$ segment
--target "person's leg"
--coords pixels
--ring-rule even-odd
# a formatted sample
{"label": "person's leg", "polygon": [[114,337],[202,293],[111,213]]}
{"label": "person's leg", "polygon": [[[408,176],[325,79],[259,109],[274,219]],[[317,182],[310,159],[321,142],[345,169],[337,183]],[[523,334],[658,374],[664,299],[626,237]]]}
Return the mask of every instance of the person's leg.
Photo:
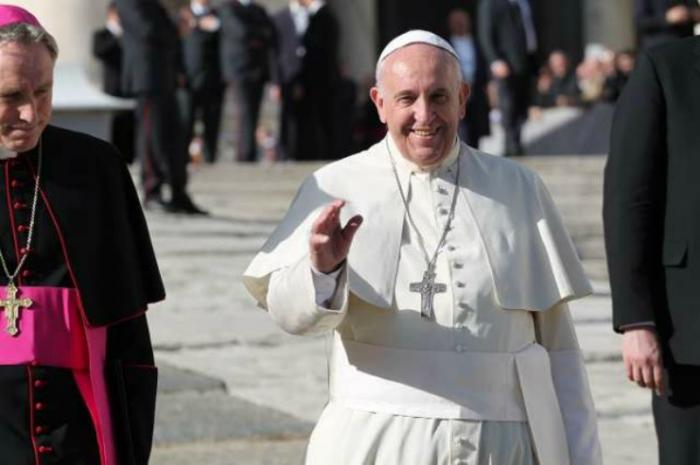
{"label": "person's leg", "polygon": [[700,464],[700,367],[692,366],[673,365],[668,370],[670,396],[661,398],[655,395],[653,399],[653,410],[657,435],[659,444],[659,465],[695,465]]}
{"label": "person's leg", "polygon": [[511,78],[497,80],[498,103],[501,114],[501,123],[503,128],[505,140],[504,149],[504,156],[512,156],[520,154],[518,151],[520,143],[520,132],[515,97],[514,80]]}
{"label": "person's leg", "polygon": [[154,149],[154,108],[158,107],[157,99],[150,95],[146,94],[140,94],[137,100],[136,131],[136,151],[141,167],[141,185],[144,204],[147,204],[152,201],[161,202],[161,191],[164,180],[164,161],[159,156],[159,152]]}
{"label": "person's leg", "polygon": [[202,120],[204,128],[203,138],[204,142],[204,155],[207,162],[212,163],[216,161],[217,157],[222,108],[223,92],[221,88],[214,88],[205,91],[202,96],[201,107]]}

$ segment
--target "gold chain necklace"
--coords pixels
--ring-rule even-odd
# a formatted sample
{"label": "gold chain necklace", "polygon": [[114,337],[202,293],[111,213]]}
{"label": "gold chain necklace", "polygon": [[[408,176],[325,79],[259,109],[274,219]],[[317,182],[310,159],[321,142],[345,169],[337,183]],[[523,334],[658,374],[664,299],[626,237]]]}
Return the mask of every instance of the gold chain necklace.
{"label": "gold chain necklace", "polygon": [[5,332],[11,336],[15,336],[18,334],[17,321],[20,309],[28,309],[33,303],[32,299],[25,298],[17,298],[17,292],[19,291],[14,282],[25,262],[29,253],[33,236],[40,186],[40,181],[42,162],[42,142],[40,138],[39,142],[38,159],[33,198],[25,251],[19,260],[13,272],[10,271],[3,253],[0,249],[0,262],[3,271],[8,280],[5,299],[0,299],[0,305],[4,310],[7,322]]}

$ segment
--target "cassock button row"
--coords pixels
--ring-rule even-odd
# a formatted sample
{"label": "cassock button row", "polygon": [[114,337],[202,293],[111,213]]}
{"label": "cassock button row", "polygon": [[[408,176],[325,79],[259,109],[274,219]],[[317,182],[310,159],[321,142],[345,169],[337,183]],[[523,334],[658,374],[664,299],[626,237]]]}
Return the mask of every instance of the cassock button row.
{"label": "cassock button row", "polygon": [[29,227],[25,225],[21,224],[17,226],[17,232],[22,233],[29,230]]}
{"label": "cassock button row", "polygon": [[453,265],[455,269],[461,269],[465,266],[461,263],[454,263]]}
{"label": "cassock button row", "polygon": [[32,276],[33,274],[34,273],[30,270],[23,270],[21,273],[21,277],[24,278],[28,278]]}
{"label": "cassock button row", "polygon": [[34,409],[37,411],[42,411],[46,408],[46,404],[41,402],[37,402],[36,404],[35,402]]}
{"label": "cassock button row", "polygon": [[40,435],[45,433],[47,431],[46,427],[42,426],[36,426],[34,431],[36,435]]}
{"label": "cassock button row", "polygon": [[449,251],[453,251],[457,249],[455,248],[457,247],[451,245],[447,246],[447,250]]}
{"label": "cassock button row", "polygon": [[441,186],[440,185],[437,189],[437,192],[444,195],[448,194],[448,190]]}
{"label": "cassock button row", "polygon": [[437,211],[442,215],[446,215],[448,212],[448,210],[444,208],[441,208]]}
{"label": "cassock button row", "polygon": [[20,255],[25,255],[30,253],[31,251],[32,250],[25,247],[21,247],[19,251]]}
{"label": "cassock button row", "polygon": [[22,182],[19,181],[15,179],[13,179],[10,183],[10,187],[15,189],[20,187],[23,185]]}
{"label": "cassock button row", "polygon": [[53,452],[53,448],[49,446],[44,446],[42,445],[37,448],[37,452],[38,452],[41,454],[48,454]]}
{"label": "cassock button row", "polygon": [[47,383],[46,381],[40,379],[36,379],[33,384],[36,389],[40,389],[45,387]]}
{"label": "cassock button row", "polygon": [[463,446],[467,444],[468,442],[467,438],[463,436],[460,436],[455,438],[455,443],[459,446]]}
{"label": "cassock button row", "polygon": [[458,281],[456,282],[455,283],[456,287],[460,288],[464,288],[465,287],[465,283],[463,282]]}
{"label": "cassock button row", "polygon": [[26,207],[28,206],[24,203],[20,201],[15,201],[13,204],[13,209],[16,210],[20,210],[28,208]]}

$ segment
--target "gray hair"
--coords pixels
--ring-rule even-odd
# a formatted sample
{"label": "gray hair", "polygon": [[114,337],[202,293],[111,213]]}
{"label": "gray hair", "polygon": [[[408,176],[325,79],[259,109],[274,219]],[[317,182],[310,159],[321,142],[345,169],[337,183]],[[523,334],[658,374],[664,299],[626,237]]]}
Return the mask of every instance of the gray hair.
{"label": "gray hair", "polygon": [[39,43],[44,45],[47,49],[52,59],[56,60],[59,50],[56,40],[46,30],[41,27],[25,23],[14,23],[0,27],[0,45],[11,43],[18,43],[28,45]]}

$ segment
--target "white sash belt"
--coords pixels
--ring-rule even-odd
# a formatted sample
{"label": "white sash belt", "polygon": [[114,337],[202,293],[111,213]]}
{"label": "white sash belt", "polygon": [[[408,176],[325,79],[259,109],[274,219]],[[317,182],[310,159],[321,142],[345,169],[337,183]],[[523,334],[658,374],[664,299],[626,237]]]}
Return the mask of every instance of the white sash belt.
{"label": "white sash belt", "polygon": [[371,345],[336,339],[330,361],[330,397],[332,401],[353,409],[414,417],[492,421],[528,421],[540,465],[569,465],[569,456],[563,421],[551,376],[548,354],[544,348],[534,343],[515,353],[494,353],[431,351],[410,350]]}

